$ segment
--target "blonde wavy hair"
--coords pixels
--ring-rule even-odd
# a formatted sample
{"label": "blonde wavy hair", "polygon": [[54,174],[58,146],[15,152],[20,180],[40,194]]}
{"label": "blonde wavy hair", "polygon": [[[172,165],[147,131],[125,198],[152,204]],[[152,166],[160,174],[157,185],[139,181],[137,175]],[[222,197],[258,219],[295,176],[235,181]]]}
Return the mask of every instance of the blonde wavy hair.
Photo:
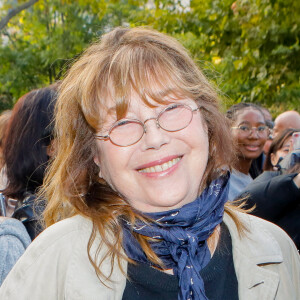
{"label": "blonde wavy hair", "polygon": [[[136,220],[145,218],[137,212],[123,199],[102,179],[98,177],[99,169],[94,160],[97,151],[94,134],[100,131],[111,99],[115,102],[117,119],[125,116],[132,92],[136,92],[147,105],[152,106],[147,99],[153,100],[159,104],[164,103],[167,96],[172,95],[174,101],[186,96],[201,106],[201,112],[208,127],[209,149],[208,163],[202,182],[203,188],[222,173],[225,166],[229,166],[231,161],[232,147],[231,135],[226,125],[226,119],[220,111],[217,93],[181,44],[173,38],[153,30],[142,28],[117,28],[103,36],[99,41],[89,47],[70,69],[60,87],[56,110],[55,128],[58,148],[56,157],[49,168],[41,194],[49,201],[44,214],[46,227],[65,218],[79,214],[93,220],[93,229],[88,246],[89,257],[99,278],[104,276],[101,271],[101,262],[107,257],[118,260],[119,266],[122,258],[130,261],[122,252],[122,228],[121,219],[127,219],[133,224]],[[97,257],[90,257],[90,249],[98,233],[108,248],[106,256],[97,264]],[[163,267],[162,263],[151,249],[148,238],[137,235],[138,240],[149,259],[155,264]],[[238,222],[234,212],[237,208],[226,205],[226,211]]]}

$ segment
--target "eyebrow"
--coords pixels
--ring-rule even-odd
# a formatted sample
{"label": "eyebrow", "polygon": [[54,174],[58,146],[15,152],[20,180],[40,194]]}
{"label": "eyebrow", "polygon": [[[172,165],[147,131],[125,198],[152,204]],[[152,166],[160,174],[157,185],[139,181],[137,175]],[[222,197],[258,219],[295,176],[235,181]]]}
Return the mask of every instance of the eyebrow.
{"label": "eyebrow", "polygon": [[[243,124],[247,124],[251,125],[250,122],[246,121],[243,121],[239,123],[239,125]],[[259,122],[256,124],[261,124],[266,125],[264,122]]]}

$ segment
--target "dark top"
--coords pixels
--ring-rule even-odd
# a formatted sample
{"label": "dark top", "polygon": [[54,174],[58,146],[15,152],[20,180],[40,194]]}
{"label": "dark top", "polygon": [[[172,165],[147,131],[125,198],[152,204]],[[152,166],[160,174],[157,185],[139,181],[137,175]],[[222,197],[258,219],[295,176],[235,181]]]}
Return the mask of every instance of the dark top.
{"label": "dark top", "polygon": [[43,231],[41,220],[42,214],[45,208],[45,202],[37,199],[35,194],[27,193],[24,195],[24,199],[18,201],[14,212],[12,217],[21,221],[24,225],[32,241],[36,236]]}
{"label": "dark top", "polygon": [[[221,227],[221,235],[218,245],[212,258],[206,267],[200,271],[204,283],[206,295],[210,300],[238,300],[238,284],[233,262],[232,251],[232,246],[230,234],[226,225],[222,222]],[[153,268],[145,264],[139,264],[135,265],[129,263],[127,273],[130,280],[127,279],[122,300],[136,300],[140,299],[147,300],[177,300],[179,289],[177,276],[170,275]]]}
{"label": "dark top", "polygon": [[272,222],[283,228],[288,233],[295,243],[298,249],[300,249],[300,190],[296,185],[293,180],[297,173],[281,175],[276,176],[277,172],[265,172],[248,185],[240,197],[249,197],[247,200],[247,208],[250,208],[256,206],[252,214]]}

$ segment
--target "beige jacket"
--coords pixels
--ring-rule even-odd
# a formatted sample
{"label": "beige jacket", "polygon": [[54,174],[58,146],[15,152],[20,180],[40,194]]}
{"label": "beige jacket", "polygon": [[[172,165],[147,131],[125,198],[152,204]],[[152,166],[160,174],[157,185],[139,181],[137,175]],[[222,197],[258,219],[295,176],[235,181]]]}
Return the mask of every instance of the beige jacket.
{"label": "beige jacket", "polygon": [[[60,222],[50,227],[37,237],[17,263],[0,288],[0,300],[52,300],[56,299],[63,300],[114,300],[121,299],[126,283],[126,278],[120,271],[119,267],[115,265],[112,277],[112,281],[109,288],[99,281],[89,261],[87,253],[87,243],[93,226],[90,221],[80,216],[76,216]],[[226,214],[224,220],[229,229],[232,238],[234,263],[239,286],[239,300],[300,300],[300,262],[299,255],[293,243],[281,229],[270,223],[249,215],[240,214],[240,218],[249,229],[246,237],[240,238],[233,220]],[[108,274],[111,268],[110,261],[106,260],[101,269]],[[126,271],[127,265],[124,261],[124,268]],[[92,248],[93,254],[96,248]]]}

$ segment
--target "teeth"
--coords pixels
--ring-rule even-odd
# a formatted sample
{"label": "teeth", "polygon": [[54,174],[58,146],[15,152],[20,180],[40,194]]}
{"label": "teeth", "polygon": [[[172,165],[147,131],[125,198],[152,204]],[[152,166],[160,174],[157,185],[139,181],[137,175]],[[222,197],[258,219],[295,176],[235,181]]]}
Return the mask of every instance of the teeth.
{"label": "teeth", "polygon": [[158,165],[151,167],[139,170],[139,172],[144,173],[150,173],[161,172],[166,170],[170,168],[174,165],[179,162],[181,158],[175,158],[170,161],[167,162],[160,165]]}

